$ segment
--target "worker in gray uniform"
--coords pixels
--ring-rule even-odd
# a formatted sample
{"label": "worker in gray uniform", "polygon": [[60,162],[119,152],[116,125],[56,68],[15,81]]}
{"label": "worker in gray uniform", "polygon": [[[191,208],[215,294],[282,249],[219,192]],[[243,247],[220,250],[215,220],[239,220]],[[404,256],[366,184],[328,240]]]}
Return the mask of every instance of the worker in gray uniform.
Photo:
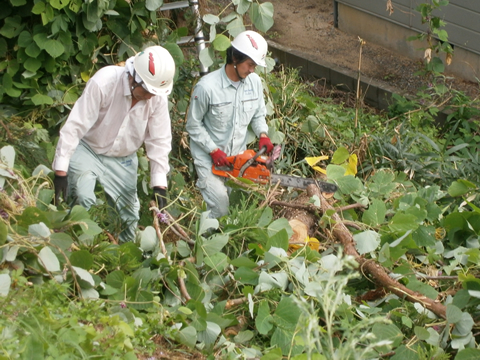
{"label": "worker in gray uniform", "polygon": [[107,66],[97,71],[87,84],[82,94],[73,107],[69,116],[61,130],[52,167],[55,173],[54,183],[56,204],[70,196],[87,209],[96,204],[95,188],[97,181],[103,186],[109,205],[115,207],[126,227],[119,235],[120,242],[135,240],[135,232],[139,217],[140,206],[137,194],[137,178],[138,160],[136,152],[144,144],[150,163],[150,184],[153,188],[154,198],[162,209],[166,204],[167,174],[169,170],[168,156],[171,149],[171,122],[168,109],[168,95],[172,90],[175,71],[175,63],[170,53],[162,46],[151,46],[126,61],[124,66]]}
{"label": "worker in gray uniform", "polygon": [[261,79],[255,72],[256,65],[266,67],[266,58],[268,47],[266,40],[259,34],[253,31],[244,31],[236,36],[226,53],[226,64],[219,69],[201,78],[194,88],[188,112],[186,128],[189,134],[191,151],[198,178],[196,184],[202,195],[212,218],[218,218],[228,213],[230,189],[225,186],[226,179],[212,174],[212,163],[216,166],[228,166],[227,156],[235,155],[246,149],[247,131],[249,127],[259,139],[259,148],[266,147],[268,153],[273,149],[273,145],[268,136],[268,127],[266,123],[266,110]]}

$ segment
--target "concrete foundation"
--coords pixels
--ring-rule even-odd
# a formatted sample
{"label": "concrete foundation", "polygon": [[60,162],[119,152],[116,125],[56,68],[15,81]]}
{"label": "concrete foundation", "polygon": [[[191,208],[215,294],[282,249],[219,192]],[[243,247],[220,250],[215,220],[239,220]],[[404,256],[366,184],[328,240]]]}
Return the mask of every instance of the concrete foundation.
{"label": "concrete foundation", "polygon": [[[293,49],[285,47],[270,40],[268,41],[270,54],[279,63],[289,67],[300,69],[300,74],[314,77],[320,79],[325,79],[326,83],[341,90],[349,92],[356,92],[358,80],[358,73],[344,68],[341,68],[335,64],[314,58],[309,55]],[[393,93],[402,94],[398,89],[381,84],[372,78],[365,77],[360,79],[360,88],[364,103],[379,109],[387,109],[392,102],[391,98]]]}

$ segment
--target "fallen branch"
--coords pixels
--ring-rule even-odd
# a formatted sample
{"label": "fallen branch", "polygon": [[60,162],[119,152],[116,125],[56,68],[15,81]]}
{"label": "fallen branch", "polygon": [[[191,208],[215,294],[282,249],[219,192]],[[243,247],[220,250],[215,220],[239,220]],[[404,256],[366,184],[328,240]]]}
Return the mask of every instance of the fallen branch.
{"label": "fallen branch", "polygon": [[168,224],[172,226],[171,227],[172,231],[183,240],[187,242],[189,244],[194,246],[195,242],[189,238],[188,234],[186,233],[176,221],[171,214],[164,210],[164,212],[168,217]]}
{"label": "fallen branch", "polygon": [[289,207],[295,209],[308,211],[313,213],[317,213],[319,212],[319,208],[313,204],[307,205],[300,204],[296,203],[292,203],[281,201],[273,201],[269,204],[275,206]]}
{"label": "fallen branch", "polygon": [[[179,275],[178,277],[179,287],[180,292],[187,303],[191,298],[186,288],[186,286],[183,278]],[[183,267],[186,264],[184,263],[186,262],[182,261],[178,264]]]}
{"label": "fallen branch", "polygon": [[243,298],[232,299],[234,300],[229,300],[226,302],[225,309],[227,310],[233,307],[244,303],[247,302],[247,298],[245,297],[241,297]]}
{"label": "fallen branch", "polygon": [[[343,222],[339,215],[335,213],[331,216],[336,223],[332,228],[332,233],[337,240],[342,244],[345,254],[353,256],[359,265],[360,270],[371,275],[377,284],[384,287],[396,295],[411,302],[419,303],[425,308],[431,311],[441,318],[446,319],[446,307],[442,304],[425,296],[422,294],[411,290],[389,276],[387,270],[375,261],[359,255],[356,249],[354,240],[352,235]],[[307,192],[309,196],[317,195],[321,201],[321,208],[324,214],[328,210],[335,210],[323,196],[316,185],[308,185]]]}

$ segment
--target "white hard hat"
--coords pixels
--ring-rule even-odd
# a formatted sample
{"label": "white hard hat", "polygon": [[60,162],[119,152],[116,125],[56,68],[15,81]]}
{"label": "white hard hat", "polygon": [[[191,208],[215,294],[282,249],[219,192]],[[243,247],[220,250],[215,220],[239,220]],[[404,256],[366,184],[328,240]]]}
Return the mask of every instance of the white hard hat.
{"label": "white hard hat", "polygon": [[261,66],[266,67],[265,59],[267,54],[268,49],[268,45],[265,39],[261,35],[254,31],[248,30],[237,35],[231,44],[235,49],[251,58],[257,65]]}
{"label": "white hard hat", "polygon": [[147,89],[150,93],[155,95],[162,94],[170,94],[173,86],[173,80],[175,73],[175,63],[169,51],[160,46],[151,46],[136,55],[134,59],[134,66],[135,72],[139,75]]}

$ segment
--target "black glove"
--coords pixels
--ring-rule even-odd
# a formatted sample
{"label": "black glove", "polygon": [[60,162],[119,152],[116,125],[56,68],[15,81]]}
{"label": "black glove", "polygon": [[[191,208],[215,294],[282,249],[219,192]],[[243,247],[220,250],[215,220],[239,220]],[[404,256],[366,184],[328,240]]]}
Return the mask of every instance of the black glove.
{"label": "black glove", "polygon": [[60,203],[60,196],[63,195],[63,200],[66,201],[68,193],[67,194],[68,182],[68,176],[66,175],[62,176],[58,175],[55,175],[54,180],[54,187],[55,195],[54,202],[55,200],[55,205],[59,205]]}
{"label": "black glove", "polygon": [[158,209],[161,210],[167,205],[166,193],[166,189],[158,187],[154,187],[153,190],[153,199],[157,204]]}

